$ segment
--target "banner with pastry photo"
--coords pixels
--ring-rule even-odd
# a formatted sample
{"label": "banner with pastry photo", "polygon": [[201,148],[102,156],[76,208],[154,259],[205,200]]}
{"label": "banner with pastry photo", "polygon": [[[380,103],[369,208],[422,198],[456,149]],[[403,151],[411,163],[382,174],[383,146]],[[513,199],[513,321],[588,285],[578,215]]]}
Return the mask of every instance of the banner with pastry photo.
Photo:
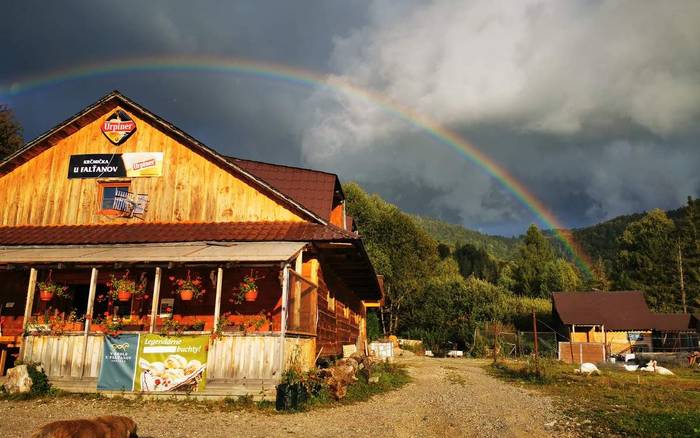
{"label": "banner with pastry photo", "polygon": [[209,340],[209,336],[162,336],[154,334],[146,334],[141,336],[139,347],[139,352],[134,381],[134,390],[144,392],[155,392],[184,391],[188,392],[203,391],[205,387],[206,374],[207,348]]}

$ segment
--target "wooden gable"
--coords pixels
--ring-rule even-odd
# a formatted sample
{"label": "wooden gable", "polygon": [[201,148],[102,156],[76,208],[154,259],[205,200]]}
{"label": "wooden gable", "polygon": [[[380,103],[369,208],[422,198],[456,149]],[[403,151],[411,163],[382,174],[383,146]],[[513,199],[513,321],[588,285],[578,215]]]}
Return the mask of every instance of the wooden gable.
{"label": "wooden gable", "polygon": [[[84,113],[64,138],[53,139],[52,144],[23,152],[25,161],[0,174],[0,226],[106,224],[140,222],[227,222],[286,221],[301,222],[310,218],[294,206],[294,202],[275,195],[274,189],[265,191],[264,183],[256,185],[254,181],[212,158],[213,152],[188,146],[181,136],[173,134],[120,98],[104,100],[96,110],[99,115]],[[71,155],[92,154],[122,154],[136,152],[163,152],[162,176],[127,178],[102,178],[68,179],[69,162]],[[129,192],[148,195],[148,210],[142,219],[100,214],[101,184],[126,180],[130,182]],[[136,122],[136,130],[122,145],[114,146],[99,129],[107,116],[120,107]],[[25,154],[37,154],[27,160]]]}

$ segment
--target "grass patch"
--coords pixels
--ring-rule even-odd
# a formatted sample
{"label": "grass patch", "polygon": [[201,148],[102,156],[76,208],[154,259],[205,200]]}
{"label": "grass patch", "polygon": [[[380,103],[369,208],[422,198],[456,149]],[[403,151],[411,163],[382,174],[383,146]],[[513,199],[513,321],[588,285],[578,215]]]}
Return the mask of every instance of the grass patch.
{"label": "grass patch", "polygon": [[573,372],[575,366],[563,364],[555,361],[540,360],[538,370],[532,362],[501,362],[488,368],[491,374],[506,380],[523,384],[562,398],[564,402],[562,407],[568,415],[590,420],[588,434],[595,436],[604,436],[612,432],[626,436],[663,437],[679,437],[700,436],[700,371],[685,369],[674,370],[678,376],[662,376],[650,373],[633,373],[610,366],[600,366],[602,375],[583,376]]}

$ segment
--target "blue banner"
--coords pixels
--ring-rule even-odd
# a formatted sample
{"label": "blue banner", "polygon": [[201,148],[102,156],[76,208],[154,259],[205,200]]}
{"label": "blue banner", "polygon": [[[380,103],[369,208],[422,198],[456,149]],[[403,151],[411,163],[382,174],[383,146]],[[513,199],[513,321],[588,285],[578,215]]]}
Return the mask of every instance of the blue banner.
{"label": "blue banner", "polygon": [[123,334],[118,336],[105,336],[103,352],[102,363],[97,386],[97,390],[129,391],[133,391],[134,383],[134,378],[140,334]]}

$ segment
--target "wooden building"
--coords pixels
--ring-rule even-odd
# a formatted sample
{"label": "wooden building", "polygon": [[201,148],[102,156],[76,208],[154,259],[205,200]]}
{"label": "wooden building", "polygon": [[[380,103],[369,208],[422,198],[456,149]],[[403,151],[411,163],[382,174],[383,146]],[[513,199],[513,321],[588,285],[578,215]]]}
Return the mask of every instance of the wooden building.
{"label": "wooden building", "polygon": [[[95,391],[105,332],[136,333],[179,332],[180,336],[213,334],[208,349],[207,392],[211,394],[260,393],[262,385],[268,393],[292,359],[310,367],[317,357],[341,354],[344,343],[364,348],[366,308],[381,300],[380,284],[350,217],[346,215],[342,188],[335,174],[223,156],[115,90],[31,142],[0,164],[0,320],[1,372],[11,365],[14,356],[43,363],[51,379],[60,387]],[[141,289],[124,302],[110,296],[112,279],[129,278]],[[177,293],[179,280],[196,278],[204,294],[192,300]],[[46,301],[36,285],[47,281],[67,289]],[[242,294],[245,280],[252,281],[257,297]]]}
{"label": "wooden building", "polygon": [[667,314],[653,313],[648,307],[641,291],[617,291],[615,292],[554,292],[552,298],[552,312],[557,331],[570,340],[570,342],[560,342],[560,359],[569,362],[578,362],[583,355],[584,362],[602,362],[607,356],[638,352],[681,351],[698,347],[695,317],[688,314]]}

